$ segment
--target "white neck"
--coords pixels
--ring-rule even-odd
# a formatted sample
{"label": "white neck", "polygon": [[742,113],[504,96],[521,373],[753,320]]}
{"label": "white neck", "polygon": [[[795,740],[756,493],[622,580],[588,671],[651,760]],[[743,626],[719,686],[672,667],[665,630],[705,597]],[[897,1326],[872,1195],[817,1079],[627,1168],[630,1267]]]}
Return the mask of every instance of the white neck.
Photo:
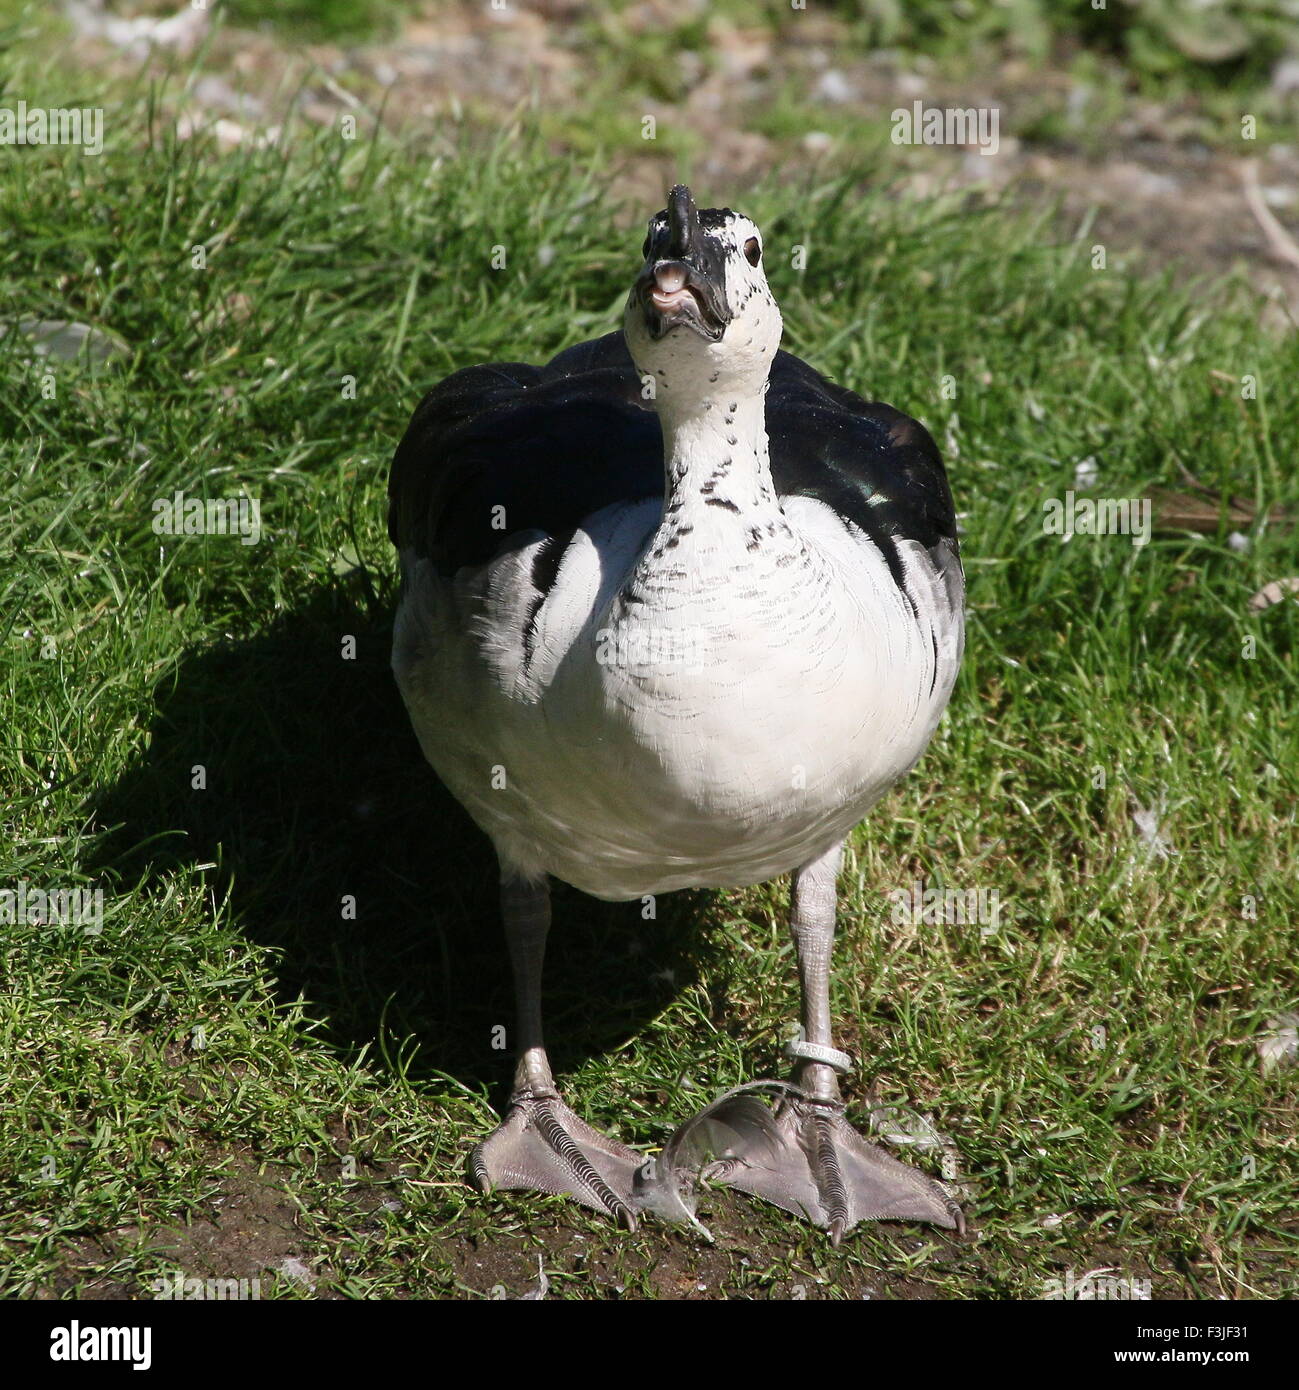
{"label": "white neck", "polygon": [[664,440],[665,470],[665,525],[679,531],[682,523],[709,530],[736,523],[741,515],[774,511],[776,504],[770,473],[763,393],[742,396],[730,387],[688,402],[662,392],[658,407]]}
{"label": "white neck", "polygon": [[[661,522],[647,541],[625,592],[633,596],[631,620],[695,624],[711,622],[717,593],[725,589],[732,609],[750,599],[760,605],[770,603],[772,569],[784,565],[802,547],[784,514],[771,477],[765,409],[765,385],[746,394],[733,387],[703,393],[674,394],[660,384],[656,404],[664,439],[665,499]],[[707,606],[701,618],[697,605],[702,596]]]}

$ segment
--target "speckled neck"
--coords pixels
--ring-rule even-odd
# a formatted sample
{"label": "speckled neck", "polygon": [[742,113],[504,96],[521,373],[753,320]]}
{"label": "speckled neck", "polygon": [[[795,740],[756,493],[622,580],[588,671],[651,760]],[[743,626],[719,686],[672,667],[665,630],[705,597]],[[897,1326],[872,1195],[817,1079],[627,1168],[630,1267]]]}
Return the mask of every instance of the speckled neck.
{"label": "speckled neck", "polygon": [[659,409],[664,438],[665,468],[665,520],[676,532],[686,525],[699,526],[742,514],[777,510],[771,477],[763,395],[740,400],[724,393],[704,397],[691,408],[683,408],[683,403],[662,401]]}
{"label": "speckled neck", "polygon": [[687,406],[681,398],[658,398],[664,440],[665,504],[662,518],[621,596],[625,604],[645,605],[638,614],[689,611],[698,596],[725,590],[729,600],[739,602],[746,593],[767,590],[772,564],[790,564],[800,547],[785,518],[771,479],[763,393],[747,398],[723,393],[704,397]]}

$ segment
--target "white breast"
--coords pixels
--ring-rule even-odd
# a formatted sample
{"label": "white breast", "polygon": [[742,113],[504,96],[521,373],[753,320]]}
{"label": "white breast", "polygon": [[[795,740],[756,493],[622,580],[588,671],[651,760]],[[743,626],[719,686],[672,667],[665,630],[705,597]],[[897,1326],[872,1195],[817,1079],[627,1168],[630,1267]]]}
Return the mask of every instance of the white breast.
{"label": "white breast", "polygon": [[483,568],[441,580],[426,563],[403,557],[408,580],[397,620],[393,667],[427,758],[515,868],[554,875],[600,898],[623,899],[690,886],[737,886],[765,880],[807,862],[844,835],[921,755],[946,703],[960,658],[961,616],[923,547],[904,542],[903,560],[912,607],[875,547],[818,501],[794,497],[783,502],[789,537],[767,537],[754,550],[686,537],[664,560],[666,583],[638,604],[617,597],[661,518],[661,502],[607,508],[579,530],[525,641],[527,610],[537,597],[528,580],[541,537]]}

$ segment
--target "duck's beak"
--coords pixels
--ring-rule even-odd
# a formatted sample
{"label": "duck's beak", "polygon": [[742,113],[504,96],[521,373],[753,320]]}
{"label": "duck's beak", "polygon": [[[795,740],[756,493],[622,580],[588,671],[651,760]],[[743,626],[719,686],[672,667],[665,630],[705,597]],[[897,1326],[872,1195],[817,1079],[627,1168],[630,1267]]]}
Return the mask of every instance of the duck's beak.
{"label": "duck's beak", "polygon": [[668,237],[650,248],[646,263],[632,290],[642,307],[649,337],[658,340],[677,327],[687,327],[711,342],[720,340],[731,317],[726,298],[722,248],[704,234],[689,188],[677,184],[670,192],[668,206],[662,215],[668,222]]}

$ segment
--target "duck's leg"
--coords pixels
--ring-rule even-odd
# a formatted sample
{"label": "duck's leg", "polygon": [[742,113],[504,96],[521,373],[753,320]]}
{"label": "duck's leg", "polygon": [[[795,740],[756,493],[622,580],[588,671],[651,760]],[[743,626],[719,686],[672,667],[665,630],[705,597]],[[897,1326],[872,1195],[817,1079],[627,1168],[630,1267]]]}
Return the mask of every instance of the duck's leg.
{"label": "duck's leg", "polygon": [[564,1104],[556,1087],[543,1042],[541,1018],[541,987],[546,939],[550,922],[549,886],[547,880],[526,880],[503,871],[501,883],[502,915],[512,964],[517,1008],[517,1064],[511,1105],[503,1123],[470,1153],[470,1175],[479,1189],[522,1189],[569,1196],[636,1229],[629,1199],[635,1170],[644,1161],[641,1155],[591,1128]]}
{"label": "duck's leg", "polygon": [[705,1176],[752,1193],[827,1228],[833,1244],[862,1220],[919,1220],[964,1230],[960,1209],[941,1185],[868,1143],[845,1121],[836,1072],[848,1070],[851,1059],[833,1046],[830,1021],[829,976],[836,904],[836,880],[842,853],[842,844],[795,872],[792,888],[792,925],[802,988],[802,1038],[788,1045],[795,1062],[793,1083],[774,1113],[747,1088],[711,1106],[696,1119],[707,1135],[684,1146],[695,1153],[711,1150],[718,1160],[704,1169]]}

